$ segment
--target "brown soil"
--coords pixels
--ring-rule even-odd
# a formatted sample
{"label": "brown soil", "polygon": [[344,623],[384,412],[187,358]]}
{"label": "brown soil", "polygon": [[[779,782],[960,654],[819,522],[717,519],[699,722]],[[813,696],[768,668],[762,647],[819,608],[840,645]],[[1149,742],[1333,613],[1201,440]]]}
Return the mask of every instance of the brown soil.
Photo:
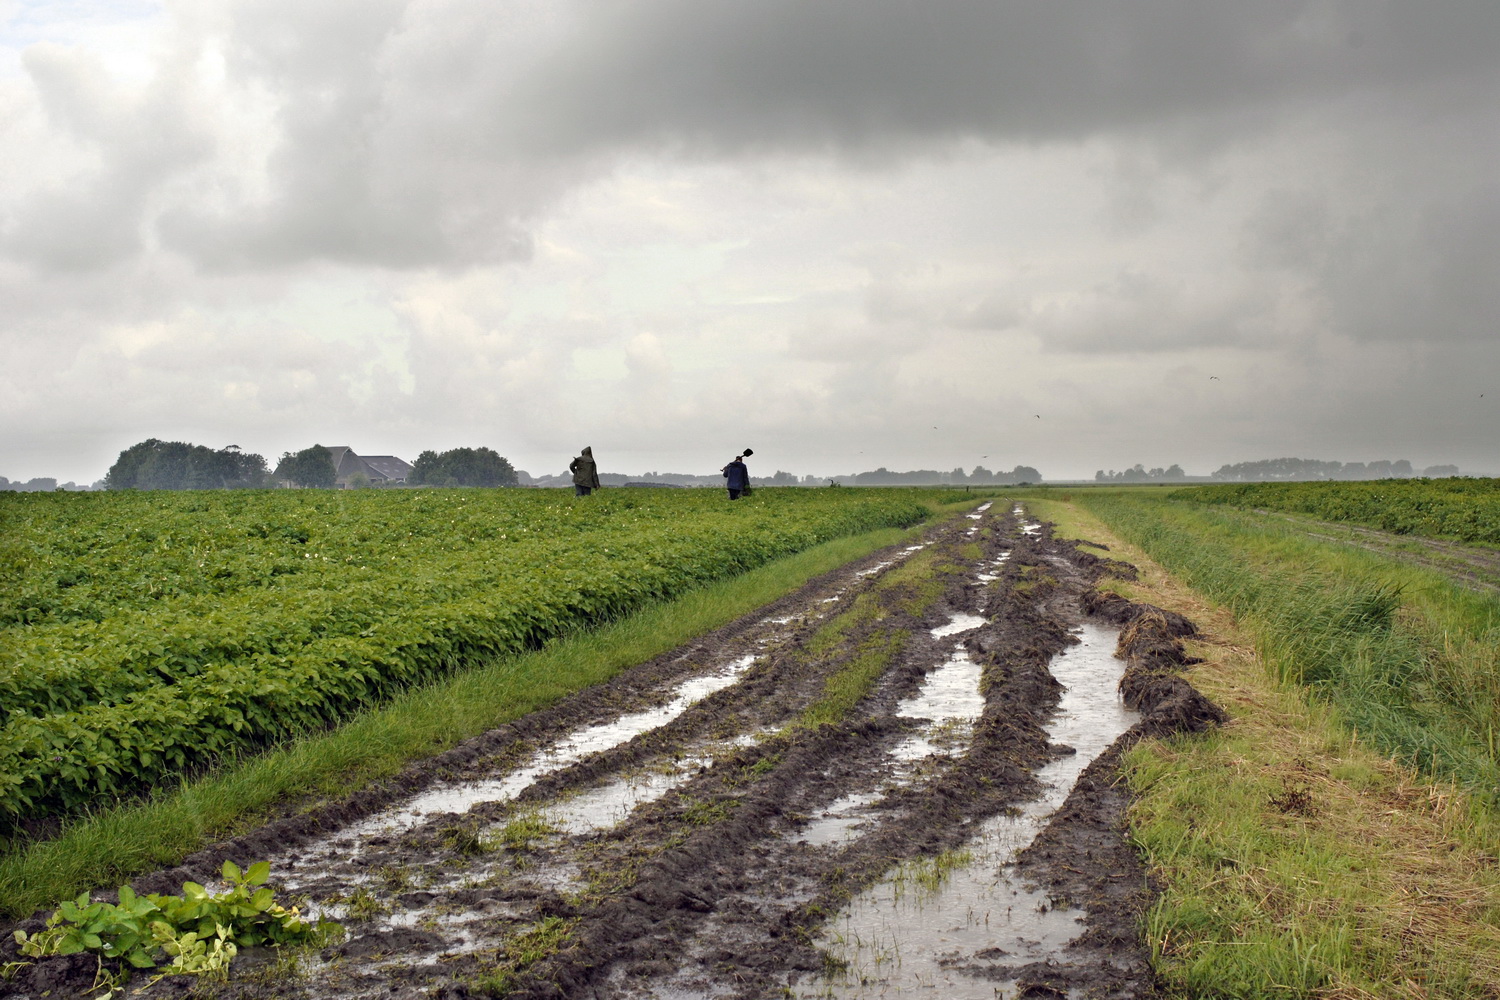
{"label": "brown soil", "polygon": [[[1121,751],[1140,737],[1211,725],[1223,716],[1179,675],[1191,622],[1092,590],[1102,573],[1131,571],[1041,532],[1024,534],[1012,512],[996,508],[979,521],[960,517],[931,528],[921,555],[892,548],[818,579],[791,596],[602,685],[413,767],[387,783],[297,812],[133,883],[141,891],[176,891],[185,879],[211,881],[222,861],[273,860],[273,885],[316,906],[351,908],[346,939],[289,968],[261,956],[241,954],[227,983],[164,979],[145,995],[235,998],[476,997],[772,997],[815,984],[826,960],[815,944],[818,929],[852,896],[900,862],[963,846],[978,823],[1036,795],[1035,769],[1056,755],[1043,727],[1060,696],[1048,662],[1072,642],[1067,630],[1086,616],[1122,626],[1120,655],[1129,664],[1122,690],[1144,719],[1089,768],[1040,837],[1017,861],[1023,876],[1086,910],[1084,934],[1050,961],[1012,971],[1023,996],[1154,996],[1155,986],[1138,926],[1153,889],[1122,834],[1127,792],[1113,780]],[[408,828],[352,827],[425,791],[504,777],[568,734],[665,704],[678,683],[748,657],[755,660],[738,682],[710,694],[664,724],[542,776],[514,797],[417,817]],[[983,670],[984,708],[962,752],[922,762],[914,779],[891,786],[891,748],[916,725],[894,711],[961,643]],[[787,725],[823,694],[830,675],[875,651],[889,658],[874,688],[840,723],[812,728]],[[517,822],[537,810],[582,803],[627,779],[661,785],[654,796],[591,826],[528,832]],[[0,985],[0,999],[89,995],[97,965],[74,957],[30,963]],[[797,836],[831,802],[866,791],[875,803],[858,836],[835,845],[811,845]],[[986,623],[955,638],[931,633],[958,613],[982,615]],[[933,586],[899,568],[931,557]],[[976,579],[977,568],[1008,552],[992,583]],[[836,620],[846,624],[836,642],[814,636]],[[6,934],[0,964],[17,958]]]}

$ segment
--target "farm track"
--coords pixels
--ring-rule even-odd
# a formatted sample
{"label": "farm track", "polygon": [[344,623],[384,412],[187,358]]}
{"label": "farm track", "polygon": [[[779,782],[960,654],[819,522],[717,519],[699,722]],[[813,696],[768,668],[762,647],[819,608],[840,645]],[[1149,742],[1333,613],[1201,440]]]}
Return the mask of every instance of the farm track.
{"label": "farm track", "polygon": [[1310,537],[1320,540],[1349,545],[1386,556],[1449,576],[1458,584],[1481,593],[1494,594],[1500,591],[1500,551],[1485,547],[1438,539],[1398,534],[1356,525],[1323,521],[1304,515],[1261,509],[1255,513],[1285,520]]}
{"label": "farm track", "polygon": [[[211,883],[222,861],[270,860],[277,890],[346,923],[348,938],[290,969],[268,956],[241,954],[227,983],[164,979],[145,995],[238,998],[682,997],[747,998],[833,993],[826,934],[840,912],[895,867],[964,848],[986,822],[1021,810],[1044,789],[1037,772],[1073,752],[1050,741],[1047,727],[1063,692],[1049,668],[1086,619],[1124,632],[1125,695],[1145,716],[1090,763],[1013,870],[1058,906],[1072,905],[1081,932],[1042,958],[1010,959],[1002,950],[941,956],[940,964],[984,995],[1148,997],[1156,992],[1138,927],[1151,887],[1122,835],[1125,795],[1112,779],[1121,751],[1144,734],[1198,728],[1220,718],[1177,674],[1189,622],[1092,591],[1102,573],[1130,569],[1092,556],[1009,510],[990,508],[935,525],[918,544],[887,550],[819,578],[792,595],[597,687],[413,767],[385,784],[280,820],[134,883],[138,891],[175,892],[186,879]],[[40,963],[0,986],[0,997],[86,995],[96,962],[74,956]],[[975,717],[912,716],[913,700],[965,665],[971,667]],[[871,671],[870,690],[832,725],[797,724],[826,697],[830,678]]]}

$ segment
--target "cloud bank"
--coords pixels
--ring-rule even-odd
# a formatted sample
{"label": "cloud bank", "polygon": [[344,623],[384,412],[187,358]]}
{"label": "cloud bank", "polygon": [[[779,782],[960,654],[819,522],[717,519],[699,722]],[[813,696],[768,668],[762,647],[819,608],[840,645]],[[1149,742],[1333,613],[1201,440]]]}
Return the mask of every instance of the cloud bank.
{"label": "cloud bank", "polygon": [[37,1],[0,6],[0,285],[2,473],[93,480],[128,444],[154,436],[277,454],[319,441],[379,453],[487,444],[533,472],[557,471],[581,443],[593,443],[607,469],[710,471],[750,440],[766,464],[800,473],[1026,462],[1057,478],[1141,462],[1206,472],[1226,462],[1290,454],[1355,461],[1390,457],[1500,472],[1493,450],[1500,299],[1492,277],[1500,268],[1500,8],[1492,3],[1307,2],[1082,4],[632,2],[586,4],[411,0],[128,3],[90,7]]}

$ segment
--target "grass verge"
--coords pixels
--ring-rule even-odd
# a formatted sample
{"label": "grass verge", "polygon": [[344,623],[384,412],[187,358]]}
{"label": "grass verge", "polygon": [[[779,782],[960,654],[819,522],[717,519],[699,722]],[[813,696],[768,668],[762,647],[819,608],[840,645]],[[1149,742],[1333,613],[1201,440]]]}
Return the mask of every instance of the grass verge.
{"label": "grass verge", "polygon": [[1194,684],[1228,710],[1232,720],[1218,733],[1138,744],[1124,762],[1134,797],[1130,818],[1131,834],[1163,889],[1144,926],[1158,972],[1177,995],[1258,998],[1308,996],[1340,998],[1492,997],[1500,994],[1500,876],[1494,860],[1498,828],[1494,815],[1453,786],[1395,761],[1354,734],[1334,702],[1310,695],[1286,661],[1287,649],[1267,634],[1288,620],[1241,615],[1188,589],[1143,551],[1119,538],[1098,517],[1072,503],[1027,499],[1037,514],[1059,524],[1059,534],[1099,541],[1143,571],[1137,582],[1109,581],[1108,588],[1184,613],[1206,631],[1191,651],[1205,660],[1190,674]]}
{"label": "grass verge", "polygon": [[[187,781],[146,801],[120,805],[71,820],[56,838],[15,846],[0,858],[0,912],[17,918],[91,888],[115,885],[137,874],[168,866],[208,844],[251,828],[288,802],[342,794],[398,772],[411,761],[436,754],[468,738],[549,705],[572,692],[597,683],[789,593],[813,577],[909,537],[921,527],[905,530],[888,529],[834,541],[646,609],[610,624],[566,636],[533,653],[495,660],[413,691],[387,706],[362,714],[335,731],[306,737],[254,756],[228,762],[207,776]],[[939,515],[972,506],[973,498],[939,508]]]}

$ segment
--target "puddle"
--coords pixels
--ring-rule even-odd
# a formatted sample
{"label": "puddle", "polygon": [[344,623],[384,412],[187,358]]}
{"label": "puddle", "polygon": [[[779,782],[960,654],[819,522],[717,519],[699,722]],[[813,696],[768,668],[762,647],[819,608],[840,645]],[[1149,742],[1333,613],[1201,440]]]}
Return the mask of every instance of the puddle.
{"label": "puddle", "polygon": [[862,792],[846,796],[831,804],[801,830],[796,837],[798,841],[815,846],[828,846],[852,839],[857,828],[868,820],[868,808],[883,798],[883,792]]}
{"label": "puddle", "polygon": [[[986,583],[999,579],[999,572],[992,572],[988,570],[982,570],[975,576],[979,582]],[[990,565],[990,569],[996,570],[1010,558],[1011,552],[1003,552]]]}
{"label": "puddle", "polygon": [[[671,700],[663,706],[623,716],[613,721],[579,730],[538,753],[523,767],[503,778],[459,785],[442,785],[419,795],[398,808],[373,815],[345,829],[316,854],[346,853],[354,842],[375,833],[396,833],[409,830],[431,813],[463,813],[479,802],[503,801],[514,797],[544,776],[572,765],[590,755],[614,748],[642,734],[673,721],[696,702],[735,683],[753,665],[754,657],[746,654],[715,673],[690,678],[673,689]],[[304,866],[314,857],[304,856],[296,862]]]}
{"label": "puddle", "polygon": [[768,731],[759,731],[711,743],[706,751],[700,750],[673,763],[670,770],[651,771],[632,774],[542,808],[540,816],[560,831],[569,834],[584,834],[612,827],[625,819],[638,807],[657,800],[689,780],[702,768],[713,764],[715,752],[752,745]]}
{"label": "puddle", "polygon": [[933,635],[939,638],[973,630],[986,624],[986,620],[981,616],[965,613],[956,613],[948,624],[931,629]]}
{"label": "puddle", "polygon": [[[901,717],[927,720],[922,730],[903,739],[890,753],[899,766],[891,786],[898,787],[911,782],[914,763],[951,752],[950,747],[966,747],[972,735],[972,723],[983,712],[984,700],[979,691],[981,668],[965,651],[958,651],[949,661],[927,676],[918,692],[898,704],[896,714]],[[886,790],[851,794],[831,804],[796,835],[798,841],[815,846],[835,845],[856,838],[870,818],[870,809],[890,791],[889,785]],[[972,619],[973,623],[952,631],[963,631],[983,624],[984,620],[976,616],[959,614],[954,620]]]}
{"label": "puddle", "polygon": [[1049,957],[1079,934],[1082,911],[1053,908],[1047,896],[1012,881],[1005,867],[1033,839],[1064,800],[1083,769],[1135,721],[1137,714],[1123,707],[1115,690],[1124,665],[1112,656],[1117,631],[1086,625],[1075,634],[1083,641],[1052,660],[1051,670],[1067,690],[1048,728],[1052,740],[1077,750],[1037,771],[1045,789],[1041,797],[1024,805],[1018,815],[996,817],[985,822],[963,852],[944,865],[931,858],[908,864],[890,878],[860,895],[823,932],[822,946],[834,958],[848,964],[840,979],[816,980],[797,991],[799,997],[895,997],[918,989],[956,1000],[1015,996],[1007,970]]}

